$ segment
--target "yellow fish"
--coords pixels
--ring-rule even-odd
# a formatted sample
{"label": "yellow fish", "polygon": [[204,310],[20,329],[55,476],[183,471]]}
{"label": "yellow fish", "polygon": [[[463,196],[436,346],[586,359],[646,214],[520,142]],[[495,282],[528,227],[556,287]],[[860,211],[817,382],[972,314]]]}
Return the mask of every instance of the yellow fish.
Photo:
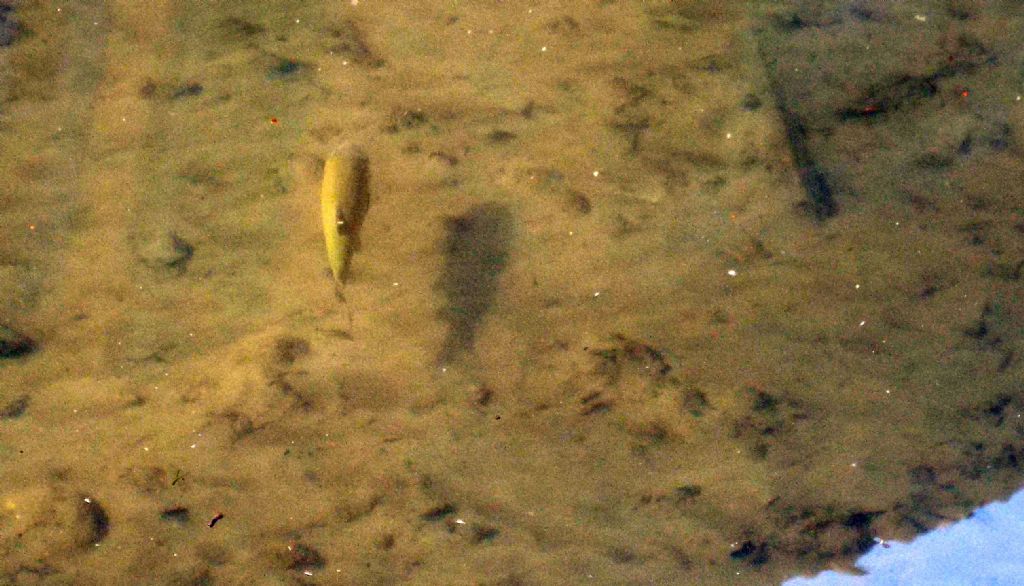
{"label": "yellow fish", "polygon": [[343,285],[347,277],[352,255],[359,247],[359,232],[370,204],[369,177],[369,161],[362,149],[353,145],[347,145],[329,156],[325,162],[321,196],[323,228],[328,259],[333,276],[338,285]]}

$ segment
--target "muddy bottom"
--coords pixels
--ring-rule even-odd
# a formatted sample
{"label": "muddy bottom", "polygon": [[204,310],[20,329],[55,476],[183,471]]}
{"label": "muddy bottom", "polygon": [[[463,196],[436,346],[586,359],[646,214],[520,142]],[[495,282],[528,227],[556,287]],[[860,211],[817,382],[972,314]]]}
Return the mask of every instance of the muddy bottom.
{"label": "muddy bottom", "polygon": [[[882,539],[907,539],[1014,491],[1023,479],[1024,104],[1019,96],[1024,13],[1009,4],[934,1],[911,8],[876,2],[713,3],[680,1],[388,2],[52,2],[25,0],[0,4],[0,584],[765,584],[850,563]],[[367,154],[369,206],[343,287],[335,286],[324,249],[319,186],[325,158],[348,143]]]}

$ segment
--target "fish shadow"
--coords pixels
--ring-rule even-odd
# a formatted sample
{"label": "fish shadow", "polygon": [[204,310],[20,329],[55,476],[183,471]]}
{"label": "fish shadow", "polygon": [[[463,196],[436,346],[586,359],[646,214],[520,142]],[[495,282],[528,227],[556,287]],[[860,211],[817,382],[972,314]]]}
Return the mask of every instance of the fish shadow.
{"label": "fish shadow", "polygon": [[492,202],[475,206],[464,214],[447,218],[445,222],[444,265],[436,286],[445,297],[445,305],[439,312],[438,317],[448,325],[448,331],[438,357],[438,364],[448,364],[472,351],[480,323],[493,306],[497,294],[499,278],[507,263],[513,230],[513,217],[506,207]]}

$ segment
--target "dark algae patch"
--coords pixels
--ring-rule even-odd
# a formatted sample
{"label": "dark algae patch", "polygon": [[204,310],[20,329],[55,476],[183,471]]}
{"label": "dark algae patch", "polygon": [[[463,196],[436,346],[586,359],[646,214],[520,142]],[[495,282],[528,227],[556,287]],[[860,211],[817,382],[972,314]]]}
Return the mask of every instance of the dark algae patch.
{"label": "dark algae patch", "polygon": [[11,328],[0,324],[0,359],[9,358],[17,358],[32,353],[36,348],[36,342],[26,335]]}
{"label": "dark algae patch", "polygon": [[16,41],[21,31],[21,28],[14,14],[14,9],[8,2],[0,2],[0,47],[5,47],[10,45]]}

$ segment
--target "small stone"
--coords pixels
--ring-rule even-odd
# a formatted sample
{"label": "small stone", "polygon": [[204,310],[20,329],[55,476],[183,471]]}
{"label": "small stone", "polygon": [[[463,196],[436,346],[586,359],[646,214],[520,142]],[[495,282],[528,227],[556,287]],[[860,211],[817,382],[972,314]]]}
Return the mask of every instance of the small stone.
{"label": "small stone", "polygon": [[158,89],[156,82],[151,79],[147,79],[145,83],[139,88],[138,93],[139,97],[145,99],[149,99],[155,96]]}
{"label": "small stone", "polygon": [[486,407],[492,402],[494,393],[492,389],[484,385],[479,385],[474,388],[472,392],[473,396],[473,404],[479,407]]}
{"label": "small stone", "polygon": [[316,549],[309,545],[301,542],[293,542],[288,547],[286,552],[283,557],[287,570],[305,571],[323,568],[325,564],[325,559]]}
{"label": "small stone", "polygon": [[770,555],[768,546],[766,542],[755,543],[747,539],[729,554],[730,558],[737,560],[743,560],[751,566],[758,566],[762,565],[770,559]]}
{"label": "small stone", "polygon": [[690,502],[692,501],[702,494],[702,488],[697,485],[687,484],[689,485],[682,485],[675,488],[676,503]]}
{"label": "small stone", "polygon": [[303,65],[298,61],[290,59],[279,59],[275,65],[273,65],[268,73],[268,77],[271,79],[279,79],[277,80],[288,78],[302,69]]}
{"label": "small stone", "polygon": [[744,96],[741,102],[742,108],[747,111],[754,111],[759,109],[762,105],[762,100],[755,94],[749,93]]}
{"label": "small stone", "polygon": [[238,441],[254,432],[256,428],[251,418],[244,414],[236,412],[230,412],[223,415],[229,422],[233,441]]}
{"label": "small stone", "polygon": [[436,506],[421,514],[420,517],[425,520],[430,521],[438,521],[456,512],[455,506],[450,503],[446,503]]}
{"label": "small stone", "polygon": [[83,547],[94,545],[104,539],[109,532],[110,526],[109,517],[104,509],[94,498],[83,495],[79,499],[77,521],[75,529],[76,540],[77,544]]}
{"label": "small stone", "polygon": [[508,142],[516,138],[516,133],[501,129],[496,129],[487,134],[487,138],[490,143],[501,143]]}
{"label": "small stone", "polygon": [[290,365],[300,358],[310,353],[310,346],[307,340],[296,336],[288,335],[279,337],[275,342],[274,347],[274,359],[278,364],[285,365]]}
{"label": "small stone", "polygon": [[180,273],[184,272],[194,253],[194,247],[174,232],[169,231],[153,235],[139,246],[138,254],[145,265],[153,269],[174,269]]}
{"label": "small stone", "polygon": [[569,204],[575,211],[582,215],[586,215],[592,212],[593,207],[589,198],[584,193],[572,190],[569,193]]}
{"label": "small stone", "polygon": [[190,97],[200,95],[205,90],[201,84],[195,82],[191,82],[177,90],[172,97],[176,99],[186,97]]}
{"label": "small stone", "polygon": [[377,542],[378,547],[383,550],[389,550],[393,548],[395,544],[395,535],[391,533],[387,533],[382,535]]}
{"label": "small stone", "polygon": [[471,539],[472,543],[477,544],[494,540],[500,532],[498,528],[490,525],[474,524],[472,531]]}
{"label": "small stone", "polygon": [[161,511],[160,516],[161,520],[176,522],[180,524],[186,524],[189,520],[190,516],[189,509],[183,506],[175,506]]}

